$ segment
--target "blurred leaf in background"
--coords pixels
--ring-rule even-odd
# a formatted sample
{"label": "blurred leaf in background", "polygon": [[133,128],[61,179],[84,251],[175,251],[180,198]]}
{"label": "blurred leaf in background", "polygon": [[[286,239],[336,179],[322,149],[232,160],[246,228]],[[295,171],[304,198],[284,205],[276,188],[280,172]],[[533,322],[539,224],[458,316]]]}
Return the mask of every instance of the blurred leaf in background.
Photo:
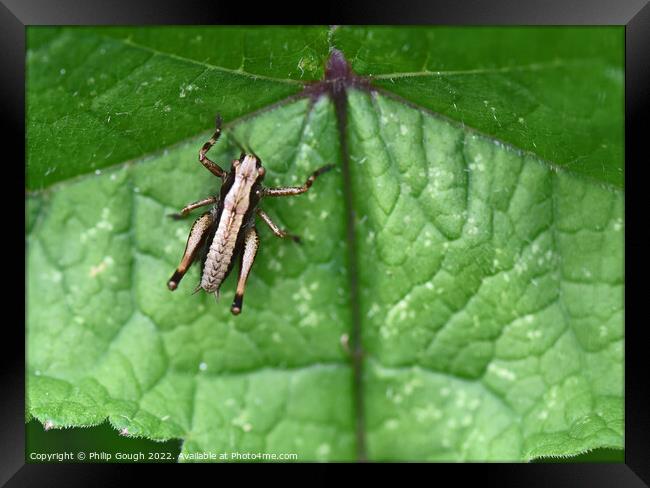
{"label": "blurred leaf in background", "polygon": [[[183,455],[205,451],[297,453],[299,460],[407,459],[426,460],[521,460],[572,455],[598,448],[623,449],[623,30],[619,28],[169,28],[28,28],[27,78],[28,414],[55,427],[98,425],[106,420],[129,435],[157,440],[181,439]],[[234,139],[261,156],[268,170],[268,185],[300,184],[312,170],[328,162],[349,168],[349,182],[340,170],[322,176],[309,193],[298,198],[263,202],[274,219],[303,238],[303,246],[279,241],[261,225],[262,246],[250,280],[244,314],[232,318],[225,300],[191,292],[200,272],[195,267],[174,295],[164,287],[182,252],[191,221],[171,222],[165,215],[218,189],[216,181],[196,161],[198,150],[211,133],[217,111],[228,121],[226,133],[210,156],[225,165],[240,153]],[[306,83],[322,79],[324,66],[333,48],[341,50],[357,73],[370,78],[374,90],[348,89],[347,126],[340,130],[334,102],[326,95],[316,99],[300,96]],[[359,331],[364,354],[363,375],[357,379],[345,343]],[[353,218],[356,253],[350,253],[345,226]],[[351,301],[353,283],[359,283],[358,301]]]}
{"label": "blurred leaf in background", "polygon": [[[26,442],[28,454],[26,458],[27,462],[36,463],[42,460],[46,456],[57,456],[64,452],[71,452],[75,462],[109,462],[113,463],[132,462],[161,463],[176,463],[180,452],[180,440],[172,439],[165,442],[156,442],[143,438],[135,438],[117,435],[116,431],[109,424],[105,423],[94,427],[74,429],[55,429],[46,431],[39,422],[32,420],[26,424]],[[78,453],[83,453],[83,459],[79,458]]]}

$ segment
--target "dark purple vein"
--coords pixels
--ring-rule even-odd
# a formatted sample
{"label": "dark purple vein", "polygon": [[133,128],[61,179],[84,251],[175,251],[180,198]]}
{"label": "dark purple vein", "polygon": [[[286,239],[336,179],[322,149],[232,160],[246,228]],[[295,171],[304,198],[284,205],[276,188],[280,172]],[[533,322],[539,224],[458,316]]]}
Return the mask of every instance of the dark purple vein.
{"label": "dark purple vein", "polygon": [[367,461],[365,430],[365,417],[363,373],[363,351],[361,341],[361,320],[359,300],[359,287],[357,269],[357,256],[355,226],[355,213],[353,203],[353,191],[350,170],[350,161],[347,134],[347,89],[351,87],[366,89],[370,88],[368,81],[355,75],[341,52],[333,48],[326,66],[324,80],[307,85],[303,94],[314,99],[325,95],[330,97],[333,101],[335,109],[339,134],[344,188],[344,202],[347,218],[346,222],[348,275],[350,294],[350,305],[352,317],[351,343],[351,354],[353,369],[355,415],[356,453],[358,461]]}

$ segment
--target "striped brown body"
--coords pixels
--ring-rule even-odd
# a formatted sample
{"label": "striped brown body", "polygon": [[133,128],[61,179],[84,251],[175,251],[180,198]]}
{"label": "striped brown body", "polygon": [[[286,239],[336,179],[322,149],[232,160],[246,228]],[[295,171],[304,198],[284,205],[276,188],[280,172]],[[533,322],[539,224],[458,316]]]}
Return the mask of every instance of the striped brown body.
{"label": "striped brown body", "polygon": [[252,155],[245,155],[243,159],[234,161],[229,177],[223,185],[217,210],[216,221],[218,225],[209,245],[208,251],[204,261],[203,270],[200,287],[209,293],[218,293],[219,288],[232,269],[233,259],[238,253],[243,243],[244,232],[250,225],[250,221],[254,210],[260,198],[259,191],[264,172],[258,159]]}

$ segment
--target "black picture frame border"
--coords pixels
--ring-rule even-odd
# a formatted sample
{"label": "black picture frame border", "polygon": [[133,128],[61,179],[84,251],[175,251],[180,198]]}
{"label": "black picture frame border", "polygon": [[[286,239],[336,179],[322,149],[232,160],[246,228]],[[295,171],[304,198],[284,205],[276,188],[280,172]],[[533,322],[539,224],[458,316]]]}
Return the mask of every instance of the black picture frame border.
{"label": "black picture frame border", "polygon": [[[533,0],[461,0],[398,2],[333,2],[321,5],[315,18],[306,12],[295,12],[291,21],[278,10],[277,3],[261,10],[245,5],[238,13],[232,2],[176,2],[165,0],[133,2],[125,0],[62,0],[0,0],[0,42],[3,64],[0,74],[3,115],[6,120],[5,136],[13,147],[15,158],[25,160],[25,27],[32,25],[133,25],[254,23],[275,24],[390,24],[491,25],[625,25],[626,39],[625,109],[626,113],[625,162],[648,160],[644,148],[650,93],[650,5],[647,0],[551,0],[542,2]],[[494,480],[500,484],[530,487],[543,486],[648,486],[650,478],[650,410],[647,400],[648,382],[642,372],[648,369],[648,354],[643,352],[643,321],[625,321],[639,327],[626,327],[625,354],[625,463],[591,464],[516,464],[494,463],[464,465],[434,465],[436,478],[443,470],[451,469],[456,483],[475,470],[486,471],[484,482]],[[8,486],[87,486],[92,485],[115,486],[132,477],[133,465],[25,464],[25,443],[24,330],[12,324],[14,330],[5,330],[5,350],[1,358],[0,445],[4,446],[0,464],[0,484],[10,481]],[[626,225],[626,287],[625,304],[626,318],[632,318],[633,297],[640,290],[629,281],[638,279],[629,273],[627,263],[638,263],[634,253],[641,250],[633,236],[633,225]],[[632,176],[637,165],[626,164],[625,193],[626,223],[632,222],[642,207],[633,203],[633,195],[639,195],[644,180]],[[331,465],[310,467],[312,476],[331,469]],[[25,183],[25,172],[20,170],[17,179]],[[18,263],[15,276],[25,276]],[[418,468],[431,469],[431,465],[419,465]],[[17,198],[24,198],[24,187]],[[24,246],[16,251],[24,254]]]}

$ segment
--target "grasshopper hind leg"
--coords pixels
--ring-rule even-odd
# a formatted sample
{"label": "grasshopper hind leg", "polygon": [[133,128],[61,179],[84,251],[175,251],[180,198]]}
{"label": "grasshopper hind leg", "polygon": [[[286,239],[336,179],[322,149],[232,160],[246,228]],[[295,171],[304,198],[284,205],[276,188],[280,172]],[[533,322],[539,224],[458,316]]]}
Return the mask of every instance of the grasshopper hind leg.
{"label": "grasshopper hind leg", "polygon": [[259,237],[255,227],[251,227],[246,233],[244,243],[244,248],[241,254],[239,276],[235,296],[231,308],[232,314],[236,315],[240,314],[243,308],[243,300],[247,279],[255,259],[259,246]]}
{"label": "grasshopper hind leg", "polygon": [[168,289],[172,291],[176,290],[181,280],[189,268],[196,258],[199,250],[203,247],[206,237],[209,234],[214,222],[214,219],[211,212],[206,212],[195,221],[189,234],[184,254],[179,265],[167,283]]}

